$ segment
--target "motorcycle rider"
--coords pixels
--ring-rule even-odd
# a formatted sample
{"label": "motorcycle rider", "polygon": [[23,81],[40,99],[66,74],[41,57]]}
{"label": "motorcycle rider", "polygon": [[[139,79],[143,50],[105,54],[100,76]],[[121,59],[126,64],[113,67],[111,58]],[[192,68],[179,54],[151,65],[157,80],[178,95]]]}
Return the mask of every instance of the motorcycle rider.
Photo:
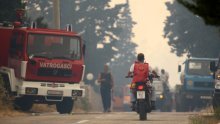
{"label": "motorcycle rider", "polygon": [[163,69],[161,69],[160,80],[162,81],[163,85],[166,90],[169,90],[169,76],[168,72],[167,72]]}
{"label": "motorcycle rider", "polygon": [[[133,76],[133,78],[130,89],[131,89],[131,99],[132,107],[131,105],[132,110],[135,110],[135,100],[136,102],[134,88],[136,82],[144,82],[148,83],[149,79],[149,64],[145,62],[144,63],[145,58],[143,53],[139,53],[137,57],[137,61],[135,61],[135,63],[131,65],[130,70],[128,73],[128,76]],[[155,104],[156,98],[154,90],[154,88],[152,88],[151,99],[151,105],[152,109],[155,109]]]}

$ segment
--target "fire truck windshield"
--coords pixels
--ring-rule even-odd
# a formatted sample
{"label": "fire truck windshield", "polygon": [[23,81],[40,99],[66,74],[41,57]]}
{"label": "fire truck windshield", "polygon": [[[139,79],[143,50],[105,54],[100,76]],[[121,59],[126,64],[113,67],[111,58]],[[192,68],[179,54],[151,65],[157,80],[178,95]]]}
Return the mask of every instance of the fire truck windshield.
{"label": "fire truck windshield", "polygon": [[39,57],[55,59],[65,59],[74,60],[78,60],[81,58],[80,41],[77,37],[66,36],[62,35],[58,35],[40,34],[36,34],[32,33],[28,35],[28,44],[27,53],[29,57],[30,58],[35,57]]}

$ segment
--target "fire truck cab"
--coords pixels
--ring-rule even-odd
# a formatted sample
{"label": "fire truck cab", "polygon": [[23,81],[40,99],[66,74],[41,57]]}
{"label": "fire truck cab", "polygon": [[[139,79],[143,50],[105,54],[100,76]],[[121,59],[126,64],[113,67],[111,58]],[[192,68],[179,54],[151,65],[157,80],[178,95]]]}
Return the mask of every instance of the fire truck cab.
{"label": "fire truck cab", "polygon": [[15,107],[25,111],[31,109],[32,105],[35,103],[56,104],[57,111],[62,114],[63,113],[71,113],[74,104],[74,100],[85,95],[84,90],[80,86],[80,82],[82,82],[84,75],[85,66],[84,65],[84,50],[83,43],[80,36],[76,33],[69,31],[65,30],[45,29],[41,29],[34,27],[31,28],[27,27],[22,27],[16,24],[14,25],[9,25],[1,24],[0,29],[0,43],[1,41],[0,50],[0,75],[3,80],[4,86],[6,90],[9,95],[14,97],[14,103]]}

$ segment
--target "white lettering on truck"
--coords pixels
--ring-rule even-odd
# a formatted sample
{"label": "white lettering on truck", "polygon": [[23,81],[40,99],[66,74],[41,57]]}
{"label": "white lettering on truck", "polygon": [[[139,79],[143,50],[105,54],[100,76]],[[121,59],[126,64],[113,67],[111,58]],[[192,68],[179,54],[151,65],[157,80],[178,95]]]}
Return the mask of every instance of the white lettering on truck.
{"label": "white lettering on truck", "polygon": [[65,69],[72,69],[72,64],[68,64],[58,63],[40,63],[40,67],[45,68],[52,68]]}

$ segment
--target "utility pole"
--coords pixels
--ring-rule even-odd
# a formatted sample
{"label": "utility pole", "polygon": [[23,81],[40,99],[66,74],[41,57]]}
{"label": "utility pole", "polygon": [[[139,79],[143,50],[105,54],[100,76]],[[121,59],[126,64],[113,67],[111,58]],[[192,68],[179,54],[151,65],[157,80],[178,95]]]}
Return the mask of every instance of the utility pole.
{"label": "utility pole", "polygon": [[56,29],[60,29],[60,0],[53,0],[53,11],[54,17],[53,15],[54,19],[54,26]]}
{"label": "utility pole", "polygon": [[126,2],[129,6],[129,0],[126,0]]}

